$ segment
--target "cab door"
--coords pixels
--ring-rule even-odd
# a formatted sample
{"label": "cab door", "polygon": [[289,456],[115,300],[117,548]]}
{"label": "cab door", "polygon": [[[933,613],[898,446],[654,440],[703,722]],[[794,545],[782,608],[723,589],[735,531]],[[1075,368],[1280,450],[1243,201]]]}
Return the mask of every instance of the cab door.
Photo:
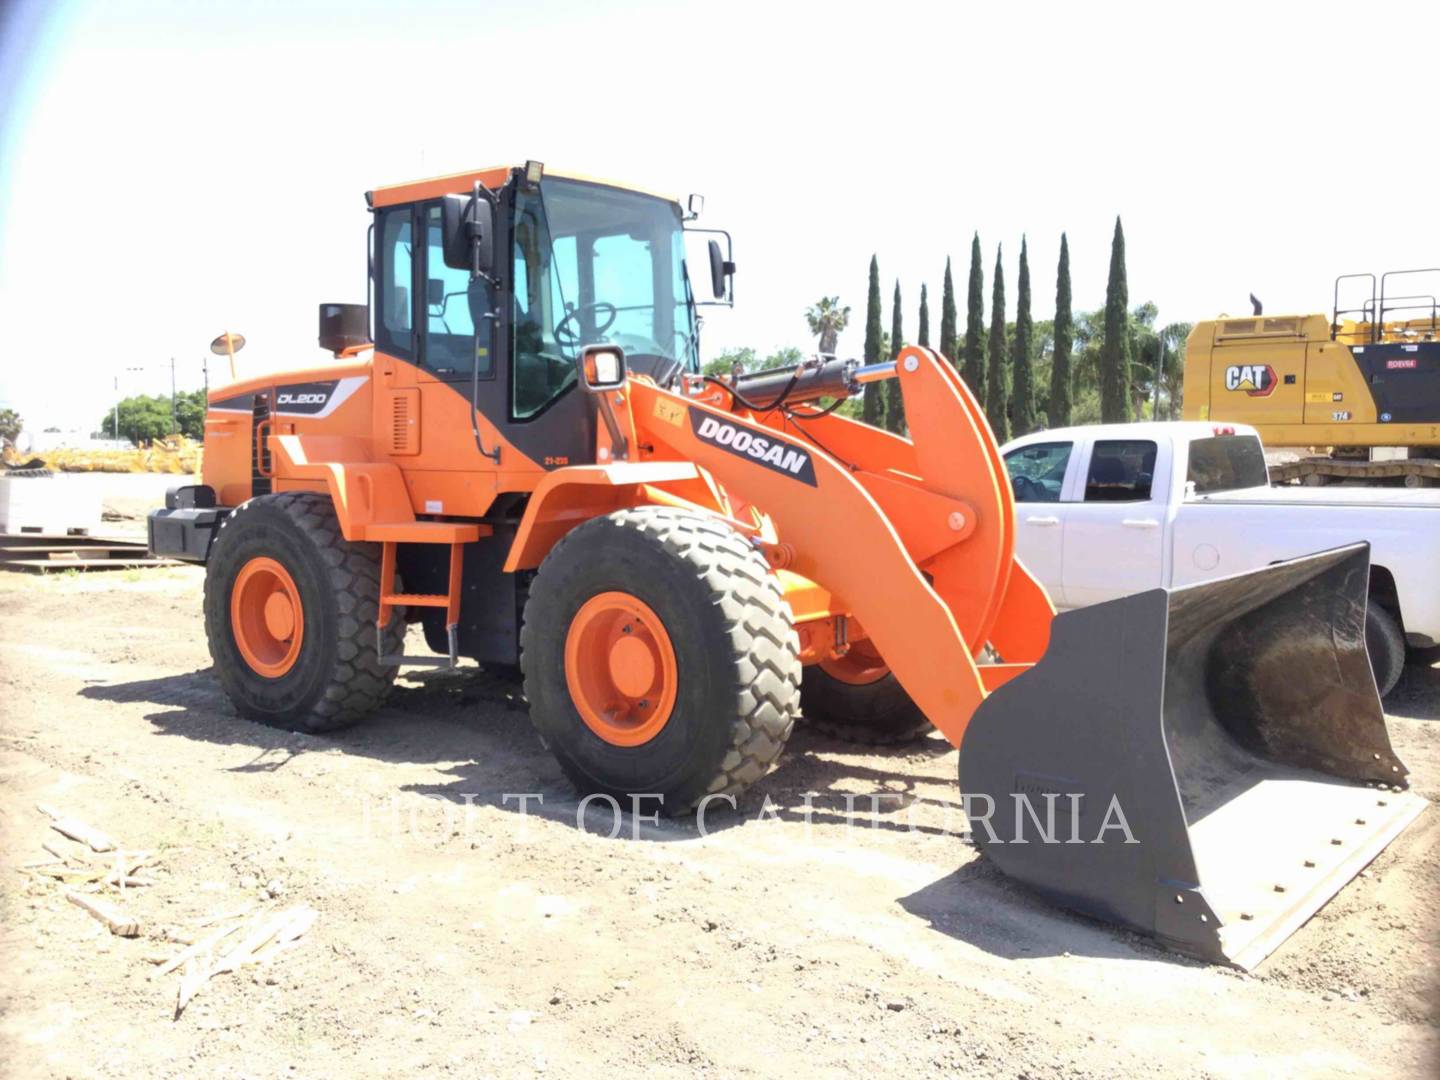
{"label": "cab door", "polygon": [[1063,605],[1062,570],[1064,534],[1062,513],[1065,508],[1061,501],[1075,456],[1073,440],[1034,441],[1007,451],[1004,458],[1015,501],[1016,528],[1016,551],[1024,565],[1041,584],[1057,605]]}
{"label": "cab door", "polygon": [[1169,446],[1149,439],[1100,439],[1092,442],[1083,463],[1083,485],[1075,502],[1064,505],[1063,520],[1062,585],[1065,605],[1075,607],[1098,603],[1161,586],[1164,579],[1164,551],[1170,478]]}

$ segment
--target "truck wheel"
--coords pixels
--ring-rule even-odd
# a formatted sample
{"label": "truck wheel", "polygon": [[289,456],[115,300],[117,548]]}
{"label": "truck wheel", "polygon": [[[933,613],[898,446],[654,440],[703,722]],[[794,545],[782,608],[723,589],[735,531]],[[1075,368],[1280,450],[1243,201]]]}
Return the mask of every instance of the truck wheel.
{"label": "truck wheel", "polygon": [[1383,698],[1388,695],[1398,682],[1402,674],[1405,661],[1405,643],[1403,634],[1395,617],[1372,600],[1367,606],[1366,625],[1366,644],[1379,696]]}
{"label": "truck wheel", "polygon": [[801,666],[791,613],[765,560],[733,530],[703,515],[668,508],[637,507],[590,520],[567,534],[547,555],[530,587],[521,636],[521,664],[533,723],[578,791],[615,796],[628,811],[632,794],[662,797],[639,804],[639,812],[683,815],[708,794],[736,795],[763,776],[779,757],[798,711]]}
{"label": "truck wheel", "polygon": [[[264,723],[314,733],[346,727],[372,711],[388,695],[396,670],[377,663],[375,622],[379,595],[379,547],[344,540],[329,497],[309,491],[260,496],[240,506],[226,517],[216,537],[205,580],[204,611],[209,647],[221,685],[242,716]],[[387,630],[387,651],[400,651],[404,622],[396,616]]]}
{"label": "truck wheel", "polygon": [[823,662],[806,667],[802,687],[801,709],[804,716],[817,730],[849,742],[874,745],[891,745],[914,741],[924,736],[932,726],[867,641],[858,641],[841,660]]}

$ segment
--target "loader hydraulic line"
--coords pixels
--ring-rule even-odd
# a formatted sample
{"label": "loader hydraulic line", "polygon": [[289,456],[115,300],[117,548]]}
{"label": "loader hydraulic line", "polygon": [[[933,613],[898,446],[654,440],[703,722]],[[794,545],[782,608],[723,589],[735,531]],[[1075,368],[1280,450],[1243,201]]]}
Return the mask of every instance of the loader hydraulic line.
{"label": "loader hydraulic line", "polygon": [[818,359],[791,366],[740,375],[732,380],[717,379],[713,381],[731,391],[739,403],[756,413],[789,405],[810,403],[826,397],[843,399],[858,393],[866,383],[894,377],[896,369],[895,361],[862,366],[854,360]]}

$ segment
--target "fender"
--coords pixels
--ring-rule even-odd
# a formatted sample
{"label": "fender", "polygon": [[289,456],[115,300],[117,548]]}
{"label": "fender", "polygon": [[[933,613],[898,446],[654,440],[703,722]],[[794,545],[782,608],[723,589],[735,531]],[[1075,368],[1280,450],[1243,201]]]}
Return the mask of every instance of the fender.
{"label": "fender", "polygon": [[573,528],[596,516],[651,501],[644,489],[646,485],[700,480],[700,472],[693,463],[681,461],[652,461],[648,462],[614,462],[603,465],[573,466],[546,474],[531,495],[503,569],[507,573],[536,568],[554,545]]}
{"label": "fender", "polygon": [[348,541],[382,540],[375,527],[414,524],[416,520],[402,472],[394,464],[370,460],[364,444],[360,439],[343,436],[282,434],[270,436],[277,490],[310,488],[327,490],[332,498],[342,533]]}

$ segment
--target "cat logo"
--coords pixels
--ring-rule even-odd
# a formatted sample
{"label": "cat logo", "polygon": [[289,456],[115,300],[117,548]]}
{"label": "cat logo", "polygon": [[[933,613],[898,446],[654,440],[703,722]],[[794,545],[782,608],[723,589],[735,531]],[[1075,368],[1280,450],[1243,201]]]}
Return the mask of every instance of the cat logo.
{"label": "cat logo", "polygon": [[1225,388],[1230,391],[1244,391],[1250,396],[1262,397],[1272,394],[1276,384],[1276,373],[1271,365],[1230,365],[1225,372]]}

